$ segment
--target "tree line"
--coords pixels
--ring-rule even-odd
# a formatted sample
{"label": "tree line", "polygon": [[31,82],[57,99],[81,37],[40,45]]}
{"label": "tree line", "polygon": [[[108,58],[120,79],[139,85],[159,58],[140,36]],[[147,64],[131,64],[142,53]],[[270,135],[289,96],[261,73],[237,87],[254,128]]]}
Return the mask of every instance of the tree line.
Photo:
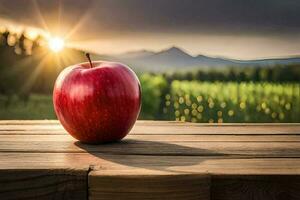
{"label": "tree line", "polygon": [[222,69],[216,70],[207,70],[199,69],[191,71],[184,72],[180,72],[164,73],[163,76],[170,82],[174,80],[195,80],[213,82],[217,81],[222,82],[277,82],[281,83],[288,82],[300,82],[300,64],[289,64],[287,65],[277,65],[269,67],[239,67],[241,68],[235,67],[230,67]]}

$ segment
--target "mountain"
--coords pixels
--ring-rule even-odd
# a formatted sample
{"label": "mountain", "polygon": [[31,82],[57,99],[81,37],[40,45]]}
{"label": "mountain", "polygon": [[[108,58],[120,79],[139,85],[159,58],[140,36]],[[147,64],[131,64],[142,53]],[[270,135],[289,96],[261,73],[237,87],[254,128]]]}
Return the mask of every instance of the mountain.
{"label": "mountain", "polygon": [[247,60],[243,61],[239,60],[235,60],[235,61],[237,64],[248,65],[254,65],[265,66],[278,65],[295,64],[299,64],[300,62],[300,55],[299,57],[295,57],[281,58],[266,59],[252,60]]}
{"label": "mountain", "polygon": [[[192,66],[196,64],[197,62],[194,57],[188,54],[182,50],[176,47],[172,47],[172,48],[164,50],[161,51],[151,55],[142,58],[138,58],[138,66],[142,66],[151,69],[155,71],[157,70],[164,69],[180,68],[188,66]],[[135,64],[135,60],[130,60],[130,62],[133,66]]]}
{"label": "mountain", "polygon": [[139,51],[132,51],[122,54],[117,55],[116,57],[127,59],[140,58],[150,56],[155,54],[155,52],[146,50],[141,50]]}
{"label": "mountain", "polygon": [[123,54],[113,55],[94,55],[94,59],[107,60],[116,61],[124,63],[132,67],[137,71],[147,71],[160,72],[170,70],[183,70],[197,68],[201,67],[204,68],[216,68],[232,66],[238,66],[242,67],[247,66],[259,66],[264,67],[274,65],[294,64],[295,63],[300,64],[300,57],[281,58],[271,59],[249,60],[237,60],[225,58],[211,57],[203,55],[192,56],[180,48],[174,46],[170,48],[157,52],[145,50],[128,52]]}

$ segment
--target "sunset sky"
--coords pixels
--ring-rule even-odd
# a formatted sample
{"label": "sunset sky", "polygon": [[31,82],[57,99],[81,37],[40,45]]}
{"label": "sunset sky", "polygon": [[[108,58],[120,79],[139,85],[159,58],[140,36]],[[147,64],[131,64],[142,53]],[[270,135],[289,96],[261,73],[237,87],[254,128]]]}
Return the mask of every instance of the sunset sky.
{"label": "sunset sky", "polygon": [[18,24],[38,27],[58,36],[66,37],[70,44],[90,51],[104,54],[119,53],[144,49],[157,51],[172,46],[177,46],[182,48],[193,55],[201,54],[213,56],[219,56],[243,59],[248,59],[270,57],[281,57],[291,55],[300,55],[300,1],[290,0],[171,0],[100,0],[96,1],[88,0],[13,0],[0,0],[0,18]]}

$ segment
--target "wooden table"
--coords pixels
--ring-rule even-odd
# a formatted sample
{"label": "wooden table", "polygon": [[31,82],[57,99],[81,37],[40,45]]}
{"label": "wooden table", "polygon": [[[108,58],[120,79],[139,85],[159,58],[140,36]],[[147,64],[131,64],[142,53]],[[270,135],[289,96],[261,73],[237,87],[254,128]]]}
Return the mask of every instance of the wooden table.
{"label": "wooden table", "polygon": [[136,200],[140,199],[197,200],[203,200],[278,199],[300,199],[300,124],[199,124],[174,122],[138,121],[129,135],[122,141],[117,143],[100,145],[84,145],[69,136],[57,121],[0,121],[0,199],[88,199],[97,200],[131,199]]}

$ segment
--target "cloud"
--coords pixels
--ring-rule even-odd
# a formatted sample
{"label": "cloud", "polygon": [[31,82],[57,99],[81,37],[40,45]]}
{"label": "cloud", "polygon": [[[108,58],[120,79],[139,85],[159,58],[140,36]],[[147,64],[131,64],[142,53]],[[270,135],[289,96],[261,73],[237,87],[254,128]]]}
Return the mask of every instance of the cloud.
{"label": "cloud", "polygon": [[6,9],[0,9],[1,15],[7,17],[42,26],[41,21],[36,16],[37,11],[35,7],[37,5],[48,24],[53,28],[62,22],[66,29],[71,29],[78,21],[82,17],[87,15],[84,25],[79,29],[89,35],[96,35],[100,32],[111,32],[115,33],[120,31],[127,32],[144,32],[148,33],[152,32],[205,33],[213,33],[220,32],[224,34],[258,34],[262,33],[283,34],[292,34],[300,32],[300,16],[298,12],[300,9],[300,1],[288,0],[251,0],[247,1],[241,0],[148,0],[102,0],[98,1],[74,0],[63,0],[59,1],[47,0],[38,0],[34,1],[22,0],[0,0],[0,5]]}
{"label": "cloud", "polygon": [[300,7],[300,1],[292,0],[12,0],[0,0],[0,18],[6,18],[22,24],[26,24],[43,28],[56,35],[68,36],[73,42],[97,52],[104,53],[108,51],[118,53],[124,51],[148,48],[154,50],[158,50],[173,45],[179,45],[194,54],[200,53],[233,57],[238,58],[250,58],[276,56],[292,54],[299,54],[300,48],[298,44],[300,40],[300,17],[299,13]]}

